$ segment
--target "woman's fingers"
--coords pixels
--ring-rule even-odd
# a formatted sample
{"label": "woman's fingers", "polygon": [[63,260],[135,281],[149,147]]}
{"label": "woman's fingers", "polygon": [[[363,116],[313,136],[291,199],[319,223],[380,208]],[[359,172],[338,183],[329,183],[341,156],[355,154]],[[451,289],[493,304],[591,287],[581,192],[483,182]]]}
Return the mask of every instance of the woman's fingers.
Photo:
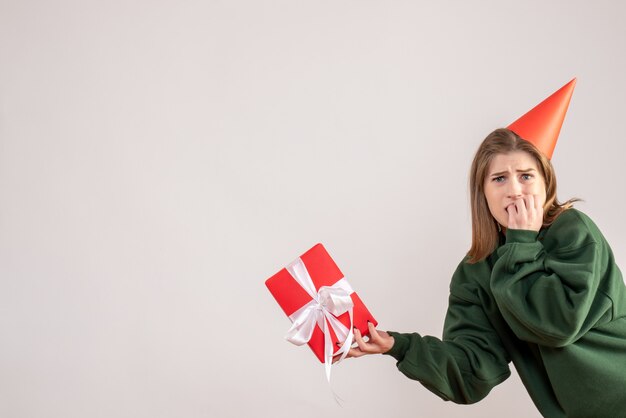
{"label": "woman's fingers", "polygon": [[351,348],[347,356],[348,358],[350,357],[357,358],[362,356],[368,353],[366,353],[362,351],[357,347],[358,348]]}
{"label": "woman's fingers", "polygon": [[354,328],[354,339],[357,344],[358,348],[362,350],[363,352],[366,345],[366,343],[363,339],[360,331],[358,328]]}
{"label": "woman's fingers", "polygon": [[360,331],[357,327],[354,330],[355,340],[360,351],[367,354],[375,353],[376,351],[377,344],[374,343],[371,338],[367,341],[364,340]]}
{"label": "woman's fingers", "polygon": [[526,199],[528,216],[527,219],[527,225],[526,229],[537,231],[539,231],[543,223],[543,209],[540,197],[537,195],[528,195]]}
{"label": "woman's fingers", "polygon": [[543,212],[543,206],[544,202],[539,198],[541,197],[537,196],[535,198],[535,206],[536,210],[541,211],[542,214]]}
{"label": "woman's fingers", "polygon": [[508,228],[515,229],[516,225],[515,218],[516,213],[516,209],[514,204],[510,204],[506,209],[508,214],[508,218],[507,225]]}
{"label": "woman's fingers", "polygon": [[360,357],[368,353],[366,349],[367,343],[363,338],[361,333],[358,328],[354,328],[354,341],[357,345],[357,347],[351,347],[348,353],[347,358],[353,357],[355,358]]}
{"label": "woman's fingers", "polygon": [[541,200],[539,196],[531,195],[525,195],[518,198],[507,207],[508,217],[508,228],[513,229],[519,229],[539,231],[543,223],[543,209]]}
{"label": "woman's fingers", "polygon": [[525,205],[528,212],[536,210],[535,209],[535,202],[534,204],[535,199],[534,195],[529,195],[525,196]]}
{"label": "woman's fingers", "polygon": [[368,329],[370,337],[370,341],[376,344],[380,344],[381,340],[382,341],[381,337],[372,322],[368,321]]}
{"label": "woman's fingers", "polygon": [[[346,357],[349,358],[355,358],[370,354],[381,354],[390,350],[394,344],[394,338],[384,331],[378,331],[375,327],[373,323],[369,322],[368,323],[369,340],[364,339],[361,332],[358,328],[354,327],[354,342],[358,345],[355,347],[351,347]],[[338,358],[337,356],[334,361]]]}
{"label": "woman's fingers", "polygon": [[508,206],[507,210],[509,215],[508,220],[508,228],[515,229],[523,229],[523,225],[526,213],[524,200],[521,197],[516,199]]}
{"label": "woman's fingers", "polygon": [[540,196],[535,196],[534,200],[535,210],[539,218],[541,218],[541,219],[543,225],[543,220],[544,208],[543,206],[545,202],[543,200]]}
{"label": "woman's fingers", "polygon": [[528,219],[528,202],[527,197],[522,197],[517,200],[516,203],[517,208],[518,218],[523,221]]}

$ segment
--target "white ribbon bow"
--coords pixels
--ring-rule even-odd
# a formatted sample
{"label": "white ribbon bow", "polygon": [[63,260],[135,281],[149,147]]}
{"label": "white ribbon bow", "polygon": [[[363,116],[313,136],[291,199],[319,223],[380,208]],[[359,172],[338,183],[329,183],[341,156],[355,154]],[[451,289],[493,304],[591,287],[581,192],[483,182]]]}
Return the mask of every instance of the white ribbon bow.
{"label": "white ribbon bow", "polygon": [[[337,351],[336,355],[342,354],[338,362],[343,360],[348,354],[353,338],[353,302],[350,296],[354,291],[344,277],[331,286],[323,286],[316,292],[315,287],[307,269],[302,260],[299,258],[286,267],[287,270],[306,292],[311,296],[312,300],[288,317],[293,323],[285,338],[295,345],[302,345],[309,342],[313,333],[316,323],[324,332],[324,353],[326,376],[330,383],[330,377],[334,350],[330,333],[329,324],[339,341],[343,341],[341,348]],[[349,312],[350,322],[350,329],[347,328],[336,318],[346,312]]]}

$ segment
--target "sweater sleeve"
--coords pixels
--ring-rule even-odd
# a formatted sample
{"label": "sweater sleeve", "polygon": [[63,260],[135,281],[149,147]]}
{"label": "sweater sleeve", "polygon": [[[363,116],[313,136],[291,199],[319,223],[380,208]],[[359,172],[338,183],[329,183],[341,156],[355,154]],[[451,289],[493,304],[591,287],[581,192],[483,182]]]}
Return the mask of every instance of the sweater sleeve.
{"label": "sweater sleeve", "polygon": [[508,357],[498,336],[493,329],[479,304],[451,294],[444,327],[443,340],[430,336],[422,336],[416,333],[408,334],[390,332],[396,342],[388,354],[396,358],[398,369],[408,377],[419,382],[428,389],[443,399],[463,404],[471,404],[483,399],[495,386],[508,378],[510,374]]}
{"label": "sweater sleeve", "polygon": [[594,230],[595,225],[588,223],[572,209],[570,215],[562,214],[546,235],[543,242],[537,239],[537,232],[522,230],[508,230],[505,244],[497,250],[499,257],[493,268],[491,279],[491,288],[500,311],[506,321],[519,339],[546,346],[561,347],[576,341],[610,311],[610,300],[598,291],[605,256],[602,249],[602,244]]}

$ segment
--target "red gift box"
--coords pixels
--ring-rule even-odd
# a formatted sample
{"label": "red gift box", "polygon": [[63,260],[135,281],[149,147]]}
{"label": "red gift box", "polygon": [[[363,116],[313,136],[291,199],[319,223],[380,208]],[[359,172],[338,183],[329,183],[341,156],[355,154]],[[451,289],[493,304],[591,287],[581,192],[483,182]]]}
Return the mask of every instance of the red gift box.
{"label": "red gift box", "polygon": [[[313,300],[312,296],[308,293],[290,272],[288,265],[265,282],[267,287],[287,316],[290,317],[295,313]],[[301,260],[317,292],[324,286],[336,287],[340,284],[347,284],[342,273],[339,269],[322,244],[317,244],[301,256],[297,261]],[[355,292],[348,292],[353,303],[353,327],[358,328],[363,336],[369,334],[367,322],[371,322],[376,326],[376,321]],[[325,338],[324,331],[316,324],[311,338],[307,343],[320,361],[324,363],[324,354]],[[339,341],[332,327],[328,327],[334,354],[340,349],[336,343],[344,343]],[[350,327],[350,314],[346,312],[336,317],[346,328]]]}

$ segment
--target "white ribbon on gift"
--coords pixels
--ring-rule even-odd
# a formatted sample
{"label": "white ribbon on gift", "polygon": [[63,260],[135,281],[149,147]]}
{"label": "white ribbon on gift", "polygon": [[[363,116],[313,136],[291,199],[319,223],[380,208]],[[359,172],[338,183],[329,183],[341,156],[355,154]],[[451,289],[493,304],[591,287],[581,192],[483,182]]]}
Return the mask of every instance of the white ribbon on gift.
{"label": "white ribbon on gift", "polygon": [[[302,345],[308,343],[317,324],[324,332],[324,353],[326,376],[330,383],[330,377],[334,350],[329,327],[333,329],[339,341],[343,341],[342,345],[335,355],[341,354],[338,362],[343,360],[348,354],[353,338],[353,302],[350,296],[354,291],[344,277],[331,286],[323,286],[317,291],[303,261],[299,257],[285,268],[310,296],[313,299],[288,317],[293,323],[285,338],[295,345]],[[350,328],[348,328],[336,318],[346,312],[349,312]]]}

